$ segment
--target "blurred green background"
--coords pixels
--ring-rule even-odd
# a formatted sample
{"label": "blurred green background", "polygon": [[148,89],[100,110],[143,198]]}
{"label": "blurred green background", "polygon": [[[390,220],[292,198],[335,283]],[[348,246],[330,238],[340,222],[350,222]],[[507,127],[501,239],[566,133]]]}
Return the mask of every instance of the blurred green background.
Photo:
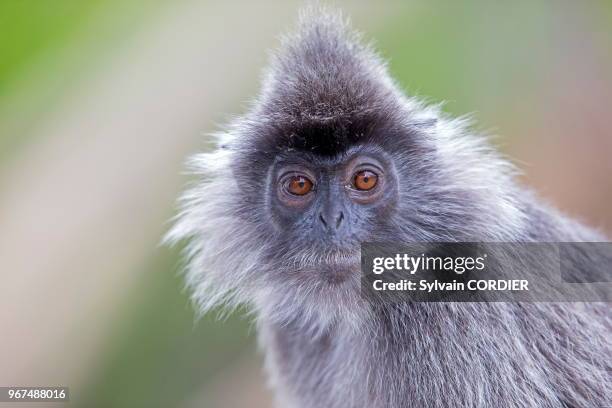
{"label": "blurred green background", "polygon": [[[256,93],[267,50],[277,45],[277,35],[291,27],[301,3],[273,1],[239,2],[136,0],[1,0],[0,5],[0,336],[0,385],[69,385],[74,407],[266,407],[270,402],[251,324],[238,313],[219,321],[213,313],[197,321],[179,275],[179,250],[157,246],[173,214],[174,200],[188,179],[181,174],[184,157],[207,146],[208,134],[232,115],[244,111],[245,103]],[[402,2],[337,2],[389,61],[389,69],[405,90],[433,102],[444,101],[447,112],[461,115],[473,112],[479,127],[495,136],[493,141],[525,171],[524,181],[560,208],[608,232],[612,231],[612,120],[612,2],[519,1],[505,4],[486,1],[422,1]]]}

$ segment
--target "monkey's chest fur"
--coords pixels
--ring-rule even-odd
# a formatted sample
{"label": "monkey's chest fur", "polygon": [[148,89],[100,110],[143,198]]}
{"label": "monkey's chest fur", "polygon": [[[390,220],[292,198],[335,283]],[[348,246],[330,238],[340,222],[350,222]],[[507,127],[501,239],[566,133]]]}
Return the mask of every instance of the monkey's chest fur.
{"label": "monkey's chest fur", "polygon": [[296,323],[280,326],[264,323],[261,327],[261,337],[266,353],[267,367],[281,407],[390,407],[592,407],[609,406],[611,397],[605,388],[610,368],[609,356],[594,351],[593,342],[602,344],[608,341],[597,333],[578,332],[576,326],[591,314],[606,313],[602,304],[577,304],[560,306],[552,304],[420,304],[394,306],[393,310],[381,310],[379,316],[360,329],[345,327],[341,324],[320,335],[307,335]]}

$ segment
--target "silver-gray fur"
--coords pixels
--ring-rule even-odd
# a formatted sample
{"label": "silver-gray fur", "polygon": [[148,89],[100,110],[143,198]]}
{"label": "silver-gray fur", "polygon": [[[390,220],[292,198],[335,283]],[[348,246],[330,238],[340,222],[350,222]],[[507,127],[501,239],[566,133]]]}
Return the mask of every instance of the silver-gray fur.
{"label": "silver-gray fur", "polygon": [[[545,408],[612,407],[611,356],[612,319],[608,303],[420,303],[373,308],[359,294],[359,240],[392,238],[397,241],[605,241],[605,236],[561,215],[514,182],[514,169],[479,135],[474,133],[465,119],[450,119],[438,109],[405,96],[390,78],[382,60],[351,31],[339,13],[314,8],[302,15],[298,32],[285,38],[265,77],[260,96],[246,114],[217,135],[218,145],[214,151],[193,156],[189,166],[200,176],[194,186],[183,195],[176,223],[167,236],[168,243],[187,239],[187,283],[201,312],[220,306],[249,305],[256,320],[271,382],[281,407],[392,407],[536,407]],[[264,187],[276,155],[303,150],[334,157],[354,145],[367,145],[385,151],[404,181],[392,208],[386,215],[384,229],[370,231],[368,236],[352,238],[345,248],[289,243],[269,210]],[[341,280],[326,272],[330,265],[350,271]],[[329,139],[317,140],[322,129]]]}

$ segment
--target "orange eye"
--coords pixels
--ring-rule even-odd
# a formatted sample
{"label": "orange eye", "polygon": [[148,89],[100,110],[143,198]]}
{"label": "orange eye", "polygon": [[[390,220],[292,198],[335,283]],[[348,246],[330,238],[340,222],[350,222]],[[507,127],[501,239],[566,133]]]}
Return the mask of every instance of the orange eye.
{"label": "orange eye", "polygon": [[372,189],[376,186],[378,179],[378,175],[370,171],[366,170],[363,170],[356,173],[354,177],[354,185],[357,190],[368,191]]}
{"label": "orange eye", "polygon": [[294,195],[302,196],[310,192],[313,187],[313,183],[309,179],[305,177],[300,175],[295,175],[297,176],[293,176],[288,180],[287,187],[288,192]]}

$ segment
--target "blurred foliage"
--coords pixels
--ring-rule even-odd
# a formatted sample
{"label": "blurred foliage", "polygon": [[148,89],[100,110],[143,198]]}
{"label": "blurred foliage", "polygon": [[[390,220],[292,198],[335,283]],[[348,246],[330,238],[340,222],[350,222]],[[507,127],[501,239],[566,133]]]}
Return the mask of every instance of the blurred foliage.
{"label": "blurred foliage", "polygon": [[469,113],[483,106],[482,99],[488,99],[492,92],[509,103],[511,99],[524,99],[522,93],[527,91],[539,80],[537,70],[540,66],[542,49],[546,49],[546,33],[550,28],[550,12],[542,2],[516,1],[512,6],[470,0],[459,2],[405,2],[404,12],[392,16],[381,33],[373,36],[377,46],[389,63],[392,76],[402,84],[409,94],[416,95],[431,103],[444,102],[444,109],[458,115]]}
{"label": "blurred foliage", "polygon": [[182,400],[190,398],[205,382],[238,357],[253,342],[247,321],[236,316],[219,322],[217,313],[210,313],[196,321],[193,308],[184,290],[181,277],[171,272],[177,270],[178,258],[175,250],[161,250],[157,257],[151,260],[151,266],[145,275],[147,279],[138,289],[131,301],[122,308],[126,313],[121,316],[121,321],[115,332],[110,334],[110,348],[103,353],[109,358],[101,359],[104,363],[97,375],[92,376],[88,387],[81,391],[77,404],[86,408],[105,407],[164,407],[179,406]]}
{"label": "blurred foliage", "polygon": [[109,50],[116,51],[120,40],[137,31],[136,28],[145,23],[165,2],[160,0],[1,0],[0,5],[0,161],[22,143],[30,141],[31,129],[56,107],[59,99],[64,98],[73,90],[78,88],[79,81],[97,71],[96,62],[103,60]]}
{"label": "blurred foliage", "polygon": [[72,0],[57,0],[51,1],[29,0],[5,0],[0,3],[0,25],[2,32],[0,39],[0,95],[4,94],[9,83],[27,67],[38,54],[45,52],[50,52],[64,45],[77,32],[88,24],[91,17],[97,13],[106,0],[90,0],[86,1]]}

